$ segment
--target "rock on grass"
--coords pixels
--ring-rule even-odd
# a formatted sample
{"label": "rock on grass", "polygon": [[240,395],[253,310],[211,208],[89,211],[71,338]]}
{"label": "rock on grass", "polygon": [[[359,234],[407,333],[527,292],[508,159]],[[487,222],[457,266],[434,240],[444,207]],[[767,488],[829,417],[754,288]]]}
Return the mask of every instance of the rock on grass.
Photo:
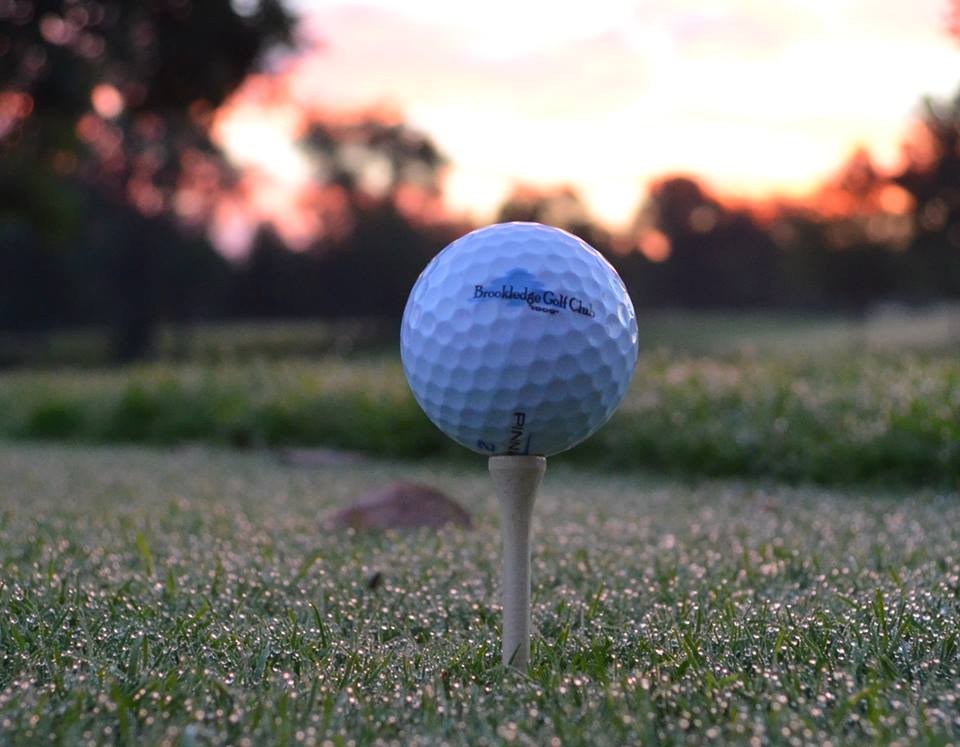
{"label": "rock on grass", "polygon": [[351,528],[359,530],[412,529],[423,527],[436,528],[449,524],[465,528],[471,527],[471,518],[468,512],[451,498],[424,484],[408,482],[395,482],[369,492],[361,496],[355,504],[328,516],[323,523],[326,528],[335,530]]}

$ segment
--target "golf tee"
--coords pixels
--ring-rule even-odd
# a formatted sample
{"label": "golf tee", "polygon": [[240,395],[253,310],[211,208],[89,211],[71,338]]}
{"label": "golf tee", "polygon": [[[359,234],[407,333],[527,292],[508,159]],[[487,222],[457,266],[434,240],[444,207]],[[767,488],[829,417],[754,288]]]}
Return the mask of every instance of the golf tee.
{"label": "golf tee", "polygon": [[532,512],[537,492],[546,468],[546,460],[543,456],[508,455],[490,457],[489,470],[496,488],[500,510],[503,551],[502,585],[503,589],[503,630],[502,663],[525,672],[528,664],[530,645],[530,541]]}

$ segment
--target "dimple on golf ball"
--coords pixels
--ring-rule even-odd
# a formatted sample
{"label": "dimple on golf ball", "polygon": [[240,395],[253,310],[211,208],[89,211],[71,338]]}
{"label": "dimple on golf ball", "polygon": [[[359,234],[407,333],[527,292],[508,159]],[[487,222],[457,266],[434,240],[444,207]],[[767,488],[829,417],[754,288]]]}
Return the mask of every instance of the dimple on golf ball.
{"label": "dimple on golf ball", "polygon": [[547,456],[561,452],[587,438],[608,420],[627,391],[637,361],[638,341],[635,311],[621,279],[611,265],[593,248],[567,231],[535,223],[503,223],[475,230],[450,244],[428,264],[413,287],[404,312],[401,331],[401,352],[404,371],[415,397],[431,421],[456,442],[479,453],[489,455],[526,454]]}

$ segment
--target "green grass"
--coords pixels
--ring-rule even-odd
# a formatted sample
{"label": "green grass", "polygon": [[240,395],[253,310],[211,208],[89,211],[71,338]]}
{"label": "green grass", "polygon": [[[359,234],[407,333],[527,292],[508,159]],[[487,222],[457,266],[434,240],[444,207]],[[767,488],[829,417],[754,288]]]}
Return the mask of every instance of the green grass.
{"label": "green grass", "polygon": [[[940,350],[960,347],[960,304],[943,304],[914,309],[903,307],[880,307],[861,315],[811,314],[771,310],[737,311],[638,310],[638,324],[642,346],[646,349],[662,348],[686,354],[711,355],[750,351],[764,354],[803,351],[812,352],[862,350]],[[350,319],[333,321],[289,319],[191,323],[178,325],[160,324],[157,329],[150,356],[157,362],[233,363],[261,359],[318,358],[332,354],[350,355],[395,350],[399,322],[394,320]],[[111,363],[110,336],[104,329],[86,328],[36,333],[0,332],[0,366],[26,365],[35,368],[104,366]]]}
{"label": "green grass", "polygon": [[[955,485],[960,471],[960,357],[953,352],[830,351],[765,354],[745,352],[706,356],[654,350],[643,354],[630,393],[610,424],[563,459],[617,469],[652,468],[677,474],[765,476],[830,484],[881,483]],[[463,457],[467,453],[434,429],[411,397],[395,355],[361,357],[174,365],[158,364],[115,370],[22,371],[0,375],[0,437],[165,444],[200,441],[238,446],[317,445],[350,449],[392,458]]]}
{"label": "green grass", "polygon": [[[460,464],[380,462],[315,470],[285,468],[261,453],[6,444],[0,452],[0,743],[316,744],[427,743],[631,744],[709,742],[948,744],[960,741],[960,502],[955,492],[840,490],[737,481],[676,482],[667,478],[582,471],[558,460],[548,471],[536,512],[533,572],[534,644],[529,677],[502,670],[498,650],[499,549],[494,505],[482,458]],[[477,529],[375,535],[325,534],[318,517],[364,490],[396,478],[425,480],[448,491],[475,513]],[[371,590],[367,580],[379,571],[383,581]]]}
{"label": "green grass", "polygon": [[[150,355],[157,361],[198,361],[210,363],[293,357],[319,357],[331,354],[349,354],[392,347],[398,323],[384,320],[352,320],[330,321],[292,319],[280,321],[242,321],[158,326]],[[0,364],[50,368],[58,366],[93,367],[109,365],[113,359],[108,331],[94,327],[71,330],[24,334],[0,333]]]}
{"label": "green grass", "polygon": [[960,345],[960,305],[943,304],[924,308],[880,307],[860,316],[844,316],[763,310],[732,312],[640,311],[638,318],[641,340],[646,348],[665,348],[676,352],[706,355],[752,352],[763,355],[801,352],[816,353],[830,352],[956,350]]}

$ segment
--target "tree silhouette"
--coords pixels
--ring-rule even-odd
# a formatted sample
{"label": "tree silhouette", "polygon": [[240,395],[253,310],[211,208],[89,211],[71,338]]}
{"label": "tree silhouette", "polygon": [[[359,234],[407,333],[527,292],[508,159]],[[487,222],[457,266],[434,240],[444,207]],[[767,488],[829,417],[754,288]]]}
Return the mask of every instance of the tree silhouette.
{"label": "tree silhouette", "polygon": [[691,307],[748,306],[773,303],[778,295],[778,260],[776,246],[768,234],[746,212],[729,210],[708,194],[698,182],[688,177],[668,177],[652,186],[649,198],[638,214],[636,228],[638,232],[650,227],[659,231],[668,239],[671,251],[663,265],[670,287],[670,304]]}
{"label": "tree silhouette", "polygon": [[[225,180],[229,172],[206,136],[211,111],[236,87],[267,48],[289,39],[290,20],[278,0],[262,0],[243,16],[229,0],[19,0],[0,7],[0,240],[33,252],[86,253],[78,262],[66,257],[67,265],[97,263],[113,303],[105,315],[112,319],[117,355],[123,359],[140,355],[148,348],[154,319],[161,308],[182,308],[183,293],[171,288],[171,299],[156,298],[173,265],[163,256],[174,245],[191,248],[197,262],[213,265],[211,246],[171,234],[177,213],[176,192],[191,168],[207,163],[222,172]],[[37,262],[29,273],[21,273],[21,282],[43,298],[51,282]],[[18,314],[9,314],[0,323],[20,327]],[[83,298],[83,288],[73,288]]]}
{"label": "tree silhouette", "polygon": [[545,188],[521,184],[515,186],[497,212],[497,220],[501,222],[516,221],[527,221],[538,222],[562,228],[578,236],[605,254],[609,254],[610,234],[596,223],[591,216],[579,193],[573,186],[567,185]]}
{"label": "tree silhouette", "polygon": [[321,121],[314,121],[300,142],[315,163],[315,175],[318,182],[336,185],[343,189],[352,203],[396,197],[399,190],[411,186],[428,195],[439,195],[446,159],[429,137],[400,122],[382,120],[374,116],[367,116],[354,121],[344,123]]}
{"label": "tree silhouette", "polygon": [[912,156],[906,168],[895,179],[914,199],[914,240],[911,250],[921,256],[923,267],[919,270],[924,273],[928,282],[942,294],[960,296],[960,92],[951,99],[943,101],[926,98],[919,137],[926,139],[922,152],[908,151]]}

